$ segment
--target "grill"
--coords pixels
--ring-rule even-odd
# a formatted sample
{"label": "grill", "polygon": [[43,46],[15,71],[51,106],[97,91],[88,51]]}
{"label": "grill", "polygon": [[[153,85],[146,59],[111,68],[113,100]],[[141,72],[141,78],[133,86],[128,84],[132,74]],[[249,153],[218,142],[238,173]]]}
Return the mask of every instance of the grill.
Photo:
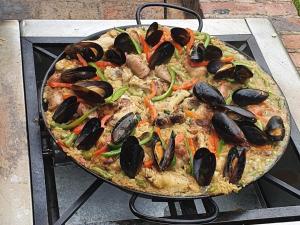
{"label": "grill", "polygon": [[[22,38],[22,49],[27,117],[28,137],[30,153],[30,161],[34,218],[35,224],[123,224],[150,224],[139,219],[131,213],[128,204],[135,200],[128,194],[97,179],[77,166],[60,151],[45,128],[40,114],[38,101],[43,77],[51,64],[68,43],[78,42],[81,38],[33,37]],[[298,172],[300,168],[300,133],[292,119],[291,138],[287,150],[281,159],[272,170],[258,181],[241,190],[238,194],[231,194],[227,196],[213,197],[221,211],[217,218],[212,224],[242,224],[300,220],[300,176]],[[141,211],[156,217],[170,217],[176,219],[200,218],[206,213],[210,213],[212,208],[206,199],[164,202],[162,199],[156,198],[149,199],[137,198],[136,207]],[[255,59],[266,71],[270,72],[253,35],[223,35],[218,38],[234,46]]]}

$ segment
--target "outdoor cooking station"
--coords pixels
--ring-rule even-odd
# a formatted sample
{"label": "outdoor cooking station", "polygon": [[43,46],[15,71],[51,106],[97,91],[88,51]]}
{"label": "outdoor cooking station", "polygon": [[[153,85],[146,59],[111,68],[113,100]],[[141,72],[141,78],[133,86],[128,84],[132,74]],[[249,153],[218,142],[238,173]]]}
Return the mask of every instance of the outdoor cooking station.
{"label": "outdoor cooking station", "polygon": [[[38,102],[42,80],[48,68],[56,57],[68,43],[76,42],[89,35],[98,31],[118,26],[135,24],[135,20],[59,21],[24,20],[20,24],[16,21],[5,21],[0,24],[0,92],[1,114],[9,119],[0,125],[8,129],[1,129],[2,136],[0,143],[0,161],[5,173],[1,174],[0,191],[1,195],[0,200],[5,209],[0,214],[0,218],[3,224],[62,224],[70,217],[70,224],[148,224],[136,218],[130,211],[128,205],[131,195],[98,180],[74,164],[60,152],[41,122]],[[292,124],[291,140],[286,152],[280,161],[270,172],[257,182],[248,186],[239,193],[214,198],[220,210],[219,215],[214,223],[230,224],[239,223],[251,224],[256,223],[300,220],[300,177],[299,173],[300,167],[300,105],[298,100],[300,84],[300,78],[275,32],[270,22],[266,19],[254,19],[205,19],[203,30],[228,42],[255,59],[266,71],[271,73],[278,83],[287,99],[293,119]],[[191,214],[209,212],[212,208],[203,200],[172,202],[160,202],[162,199],[146,199],[138,198],[137,205],[140,211],[157,217],[170,216],[180,219],[188,219]],[[181,26],[196,29],[197,25],[197,20],[158,20],[160,24]],[[149,24],[153,21],[145,20],[142,24]],[[15,141],[7,141],[14,136]]]}

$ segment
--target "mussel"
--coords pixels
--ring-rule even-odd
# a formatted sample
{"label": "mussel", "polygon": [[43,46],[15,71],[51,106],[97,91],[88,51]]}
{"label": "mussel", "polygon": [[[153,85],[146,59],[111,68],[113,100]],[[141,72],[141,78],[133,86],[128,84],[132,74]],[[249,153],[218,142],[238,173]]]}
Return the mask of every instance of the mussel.
{"label": "mussel", "polygon": [[172,39],[183,47],[184,46],[189,42],[191,37],[189,33],[186,29],[177,27],[171,29],[171,35]]}
{"label": "mussel", "polygon": [[271,141],[279,141],[283,140],[283,139],[285,135],[285,130],[283,121],[281,117],[279,116],[272,116],[269,120],[266,126],[265,131],[267,135]]}
{"label": "mussel", "polygon": [[199,148],[195,153],[193,160],[193,173],[196,180],[200,186],[205,186],[209,185],[211,181],[216,168],[216,159],[215,154],[211,153],[207,148]]}
{"label": "mussel", "polygon": [[245,83],[249,78],[253,77],[253,74],[251,70],[247,67],[243,65],[236,65],[235,68],[234,73],[234,77],[235,81],[239,82],[240,83]]}
{"label": "mussel", "polygon": [[158,43],[159,43],[160,40],[163,34],[163,32],[162,30],[158,30],[158,24],[157,22],[153,22],[149,27],[147,30],[145,38],[145,40],[147,43],[149,45],[153,47],[154,46]]}
{"label": "mussel", "polygon": [[167,41],[166,41],[161,44],[157,48],[152,55],[149,60],[149,67],[150,69],[154,69],[156,65],[157,66],[166,63],[170,60],[173,54],[175,49],[171,42]]}
{"label": "mussel", "polygon": [[225,101],[222,95],[219,91],[219,90],[212,86],[207,83],[203,82],[198,82],[193,88],[193,93],[197,98],[199,100],[212,106],[221,105],[225,104]]}
{"label": "mussel", "polygon": [[101,127],[101,124],[98,118],[94,117],[95,118],[90,119],[84,126],[78,137],[75,142],[75,147],[77,147],[77,149],[84,150],[89,150],[92,146],[96,144],[97,141],[103,132],[105,128]]}
{"label": "mussel", "polygon": [[79,81],[72,85],[72,89],[75,93],[76,95],[90,103],[103,103],[105,99],[106,98],[112,95],[113,91],[113,88],[110,83],[109,83],[105,81],[94,81],[89,80],[87,81]]}
{"label": "mussel", "polygon": [[137,53],[134,45],[131,38],[128,33],[122,32],[124,33],[121,33],[115,38],[114,45],[115,48],[120,50],[125,53],[125,52],[129,54],[132,53]]}
{"label": "mussel", "polygon": [[168,142],[168,146],[163,146],[163,141],[162,141],[157,133],[154,133],[153,140],[153,151],[154,157],[158,166],[161,171],[165,171],[171,164],[172,161],[174,157],[175,151],[175,138],[176,136],[174,132],[172,131]]}
{"label": "mussel", "polygon": [[72,58],[75,59],[77,58],[77,54],[79,54],[88,62],[92,62],[100,60],[102,58],[103,54],[104,53],[102,48],[99,44],[92,42],[78,42],[80,43],[71,44],[66,47],[64,51],[68,58]]}
{"label": "mussel", "polygon": [[143,148],[139,145],[139,142],[137,138],[133,136],[129,136],[124,142],[122,145],[121,149],[120,158],[120,164],[122,169],[127,176],[131,178],[134,178],[137,174],[142,165],[144,157],[144,152]]}
{"label": "mussel", "polygon": [[265,145],[269,143],[269,140],[265,132],[263,131],[258,127],[255,124],[247,122],[239,122],[238,124],[241,129],[243,132],[248,142],[257,145]]}
{"label": "mussel", "polygon": [[235,121],[239,121],[240,122],[245,121],[253,123],[255,123],[257,120],[254,113],[251,112],[238,106],[230,105],[223,105],[219,107],[222,108],[225,112],[228,117]]}
{"label": "mussel", "polygon": [[237,124],[223,112],[215,112],[212,118],[212,123],[215,130],[220,137],[227,142],[233,143],[240,144],[246,143],[246,139],[244,134]]}
{"label": "mussel", "polygon": [[221,49],[219,47],[212,45],[208,45],[205,49],[205,59],[209,61],[212,60],[216,60],[221,58],[223,54]]}
{"label": "mussel", "polygon": [[65,123],[69,121],[73,116],[76,112],[79,104],[79,102],[77,102],[77,97],[75,96],[71,96],[66,99],[58,106],[53,115],[52,118],[55,122],[60,123]]}
{"label": "mussel", "polygon": [[230,183],[236,184],[241,178],[245,167],[246,161],[246,147],[237,146],[233,146],[229,151],[223,172],[223,176],[228,178]]}
{"label": "mussel", "polygon": [[194,45],[191,51],[190,56],[190,60],[193,62],[202,62],[204,60],[205,54],[205,49],[203,44],[199,43],[195,45]]}
{"label": "mussel", "polygon": [[110,49],[106,51],[104,56],[105,60],[110,62],[119,66],[123,65],[126,61],[126,57],[124,52],[121,50],[116,48],[114,49]]}
{"label": "mussel", "polygon": [[258,89],[244,88],[243,88],[236,90],[232,95],[232,99],[236,105],[243,106],[258,104],[262,102],[267,99],[269,95],[268,92],[263,91]]}
{"label": "mussel", "polygon": [[77,67],[79,68],[65,70],[61,75],[61,80],[64,82],[70,83],[74,83],[80,80],[84,80],[92,78],[96,76],[96,69],[93,67],[89,66],[86,66],[82,67]]}
{"label": "mussel", "polygon": [[214,74],[214,79],[234,78],[234,70],[235,68],[233,64],[231,63],[225,63],[220,60],[213,60],[211,61],[210,61],[207,67],[208,72]]}
{"label": "mussel", "polygon": [[112,131],[111,136],[112,142],[115,144],[119,144],[123,142],[127,137],[129,137],[137,125],[139,120],[139,119],[138,115],[137,115],[132,112],[130,112],[122,117],[116,124]]}

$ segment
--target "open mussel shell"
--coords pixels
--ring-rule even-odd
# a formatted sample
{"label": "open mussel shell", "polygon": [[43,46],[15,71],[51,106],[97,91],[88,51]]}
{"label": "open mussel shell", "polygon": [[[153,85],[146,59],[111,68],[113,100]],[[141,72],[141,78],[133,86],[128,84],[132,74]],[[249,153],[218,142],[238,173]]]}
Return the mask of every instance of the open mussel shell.
{"label": "open mussel shell", "polygon": [[122,32],[124,33],[121,33],[115,38],[114,45],[115,48],[119,49],[125,53],[125,52],[129,54],[132,53],[137,53],[134,45],[131,38],[128,33]]}
{"label": "open mussel shell", "polygon": [[269,140],[265,132],[263,131],[258,127],[255,124],[247,122],[239,122],[238,124],[241,129],[243,132],[248,142],[255,145],[265,145],[269,143]]}
{"label": "open mussel shell", "polygon": [[214,74],[214,79],[235,78],[234,77],[234,69],[235,69],[233,64],[231,63],[225,63],[220,60],[214,60],[210,61],[207,67],[208,72],[212,74]]}
{"label": "open mussel shell", "polygon": [[139,142],[137,138],[133,136],[129,136],[122,145],[121,149],[120,158],[120,162],[121,168],[128,177],[133,178],[137,175],[138,172],[142,165],[144,157],[144,152],[143,148],[139,145]]}
{"label": "open mussel shell", "polygon": [[92,78],[96,76],[96,69],[93,67],[89,66],[86,66],[82,67],[77,67],[79,68],[65,70],[61,75],[61,80],[64,82],[70,83],[74,83],[80,80],[84,80]]}
{"label": "open mussel shell", "polygon": [[52,117],[53,120],[58,123],[65,123],[69,121],[73,116],[76,112],[79,104],[79,102],[77,102],[77,97],[75,96],[71,96],[63,101],[57,108],[54,113]]}
{"label": "open mussel shell", "polygon": [[212,123],[215,130],[220,137],[225,141],[230,143],[241,144],[246,143],[246,139],[244,134],[243,132],[235,122],[224,113],[222,112],[215,112],[212,118]]}
{"label": "open mussel shell", "polygon": [[167,41],[166,41],[159,45],[159,46],[154,52],[150,58],[149,63],[149,67],[150,69],[154,69],[156,65],[157,66],[166,63],[170,60],[173,54],[175,49],[171,42]]}
{"label": "open mussel shell", "polygon": [[199,43],[199,44],[193,46],[193,47],[190,54],[190,60],[193,62],[202,62],[204,59],[205,53],[205,49],[203,45],[204,44]]}
{"label": "open mussel shell", "polygon": [[237,146],[233,146],[229,151],[223,172],[223,176],[228,178],[230,183],[236,184],[241,178],[242,177],[246,162],[246,147]]}
{"label": "open mussel shell", "polygon": [[158,30],[158,24],[157,22],[153,22],[149,27],[147,30],[145,38],[145,40],[147,43],[149,45],[153,47],[154,46],[158,43],[159,43],[160,40],[163,34],[163,32],[162,30]]}
{"label": "open mussel shell", "polygon": [[285,135],[285,130],[283,121],[281,117],[279,116],[272,116],[269,120],[266,126],[265,131],[265,132],[271,141],[279,141],[283,140],[283,139]]}
{"label": "open mussel shell", "polygon": [[191,37],[190,36],[189,32],[186,29],[182,28],[176,27],[171,29],[171,35],[172,39],[183,47],[184,46],[189,42]]}
{"label": "open mussel shell", "polygon": [[210,184],[214,173],[216,168],[216,159],[215,154],[211,153],[207,148],[199,148],[195,153],[193,160],[193,173],[196,180],[200,186],[206,186]]}
{"label": "open mussel shell", "polygon": [[205,50],[205,59],[209,61],[212,60],[216,60],[221,58],[223,54],[221,49],[219,47],[212,45],[208,45]]}
{"label": "open mussel shell", "polygon": [[244,88],[243,88],[236,90],[232,95],[232,99],[234,102],[236,104],[240,106],[254,105],[257,104],[261,103],[268,98],[269,95],[268,92],[263,91],[258,89]]}
{"label": "open mussel shell", "polygon": [[172,130],[168,143],[168,147],[167,145],[165,149],[159,137],[156,133],[154,133],[153,150],[154,157],[156,162],[158,166],[161,171],[164,171],[169,168],[174,157],[175,151],[175,138],[176,136],[174,132]]}
{"label": "open mussel shell", "polygon": [[219,107],[222,108],[225,112],[228,117],[235,121],[237,121],[241,122],[245,121],[253,123],[255,123],[257,120],[254,113],[251,112],[238,106],[230,105],[223,105]]}
{"label": "open mussel shell", "polygon": [[114,49],[110,49],[106,51],[104,56],[105,60],[110,62],[119,66],[123,65],[126,61],[126,57],[124,52],[121,50],[116,48]]}
{"label": "open mussel shell", "polygon": [[104,129],[105,128],[101,127],[101,124],[98,118],[92,118],[85,124],[83,128],[75,142],[75,147],[80,150],[88,150],[95,145],[102,133],[103,133]]}
{"label": "open mussel shell", "polygon": [[72,85],[72,89],[75,93],[77,95],[88,102],[93,103],[103,103],[105,99],[106,98],[112,95],[113,91],[113,88],[110,83],[109,83],[105,81],[92,81],[88,80],[90,81],[79,81]]}
{"label": "open mussel shell", "polygon": [[123,142],[127,137],[129,137],[137,125],[139,120],[138,116],[132,112],[130,112],[122,117],[116,124],[112,131],[111,136],[112,142],[115,144],[119,144]]}
{"label": "open mussel shell", "polygon": [[76,59],[77,58],[77,54],[79,54],[88,62],[94,62],[99,60],[103,57],[104,51],[103,53],[103,49],[99,44],[92,42],[78,42],[80,43],[71,44],[66,47],[64,51],[67,56],[67,57]]}
{"label": "open mussel shell", "polygon": [[249,78],[253,77],[253,75],[252,71],[245,66],[243,65],[236,65],[235,68],[234,73],[234,77],[235,81],[239,82],[240,83],[245,83]]}
{"label": "open mussel shell", "polygon": [[204,82],[199,82],[194,86],[193,90],[193,94],[197,97],[197,99],[212,106],[219,105],[224,105],[225,103],[225,101],[221,93],[214,87]]}

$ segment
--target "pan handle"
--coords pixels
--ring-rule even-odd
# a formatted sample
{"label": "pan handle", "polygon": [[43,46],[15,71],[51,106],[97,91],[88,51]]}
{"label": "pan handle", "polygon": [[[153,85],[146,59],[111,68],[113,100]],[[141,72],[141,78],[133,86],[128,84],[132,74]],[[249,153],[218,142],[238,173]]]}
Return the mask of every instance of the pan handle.
{"label": "pan handle", "polygon": [[198,31],[201,32],[203,25],[203,21],[201,17],[197,12],[187,8],[180,6],[171,4],[163,3],[145,3],[137,8],[136,13],[136,21],[138,25],[141,25],[141,12],[144,8],[149,7],[157,6],[176,9],[189,13],[195,16],[197,19],[199,23],[198,27]]}
{"label": "pan handle", "polygon": [[203,200],[203,204],[206,210],[206,214],[202,217],[200,219],[198,215],[198,218],[184,219],[177,218],[167,217],[156,217],[149,215],[145,214],[137,209],[135,205],[136,200],[138,196],[138,194],[133,194],[129,202],[129,207],[132,213],[138,218],[152,222],[160,223],[177,224],[201,224],[210,222],[214,220],[215,220],[218,215],[219,211],[219,209],[215,202],[210,198],[208,197],[201,200]]}

